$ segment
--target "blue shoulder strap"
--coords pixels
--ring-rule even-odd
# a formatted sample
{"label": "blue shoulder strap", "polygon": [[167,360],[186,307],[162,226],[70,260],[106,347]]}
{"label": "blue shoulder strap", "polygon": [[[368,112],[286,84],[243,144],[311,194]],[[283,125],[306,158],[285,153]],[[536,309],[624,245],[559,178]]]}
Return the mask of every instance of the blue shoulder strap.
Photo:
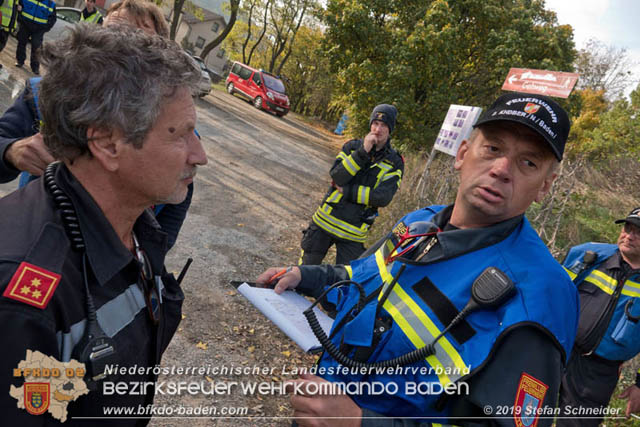
{"label": "blue shoulder strap", "polygon": [[37,120],[40,121],[42,120],[42,115],[38,105],[39,93],[39,87],[42,77],[33,77],[28,79],[28,83],[30,87],[34,102],[35,108],[34,112]]}
{"label": "blue shoulder strap", "polygon": [[[38,103],[39,93],[39,87],[42,77],[32,77],[27,80],[27,84],[28,84],[33,97],[33,106],[28,103],[31,107],[35,117],[38,124],[40,124],[42,117],[39,107]],[[31,181],[39,177],[31,175],[27,172],[22,172],[19,177],[18,188],[21,188],[28,184]]]}

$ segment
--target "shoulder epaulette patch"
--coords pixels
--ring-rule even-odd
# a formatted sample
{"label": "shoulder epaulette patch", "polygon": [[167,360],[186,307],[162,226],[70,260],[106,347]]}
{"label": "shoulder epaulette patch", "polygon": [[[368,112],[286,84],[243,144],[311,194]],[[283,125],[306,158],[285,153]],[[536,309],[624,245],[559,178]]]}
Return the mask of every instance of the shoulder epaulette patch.
{"label": "shoulder epaulette patch", "polygon": [[46,307],[60,281],[61,275],[49,271],[34,265],[26,262],[22,262],[11,279],[2,296],[10,298],[33,306],[42,309]]}
{"label": "shoulder epaulette patch", "polygon": [[528,374],[523,372],[521,376],[517,391],[513,410],[516,427],[533,427],[537,426],[544,400],[548,387],[546,384]]}

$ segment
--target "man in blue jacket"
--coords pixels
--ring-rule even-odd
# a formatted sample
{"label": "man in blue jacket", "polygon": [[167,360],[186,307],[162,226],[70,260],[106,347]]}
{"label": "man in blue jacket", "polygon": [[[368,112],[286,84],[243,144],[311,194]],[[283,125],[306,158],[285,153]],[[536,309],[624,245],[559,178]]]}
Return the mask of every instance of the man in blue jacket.
{"label": "man in blue jacket", "polygon": [[[558,426],[597,426],[607,414],[607,406],[617,383],[622,363],[635,357],[640,351],[640,250],[640,207],[632,210],[627,217],[615,222],[624,224],[616,244],[587,243],[571,248],[564,262],[564,266],[578,288],[580,297],[580,319],[575,344],[567,370],[562,382],[560,397],[562,411],[558,420]],[[621,398],[629,399],[626,409],[626,415],[640,411],[640,373],[635,382],[622,393]],[[592,418],[579,418],[586,415]]]}
{"label": "man in blue jacket", "polygon": [[[552,425],[562,373],[573,345],[578,319],[578,295],[574,286],[523,215],[532,202],[542,200],[554,182],[570,126],[567,113],[549,97],[510,92],[498,98],[476,124],[470,139],[463,142],[456,156],[455,168],[460,172],[460,183],[454,205],[432,206],[407,214],[381,242],[347,266],[299,266],[282,276],[276,286],[276,293],[292,288],[335,305],[337,313],[329,339],[316,371],[319,376],[305,375],[290,387],[298,387],[291,400],[297,422],[304,426],[410,426],[422,422],[464,425],[476,423],[512,426]],[[266,284],[278,270],[269,268],[256,282]],[[347,278],[348,282],[322,296],[325,286]],[[382,394],[370,393],[357,385],[385,386]],[[487,297],[496,290],[505,290],[504,299],[499,298]],[[350,386],[345,393],[327,386]]]}
{"label": "man in blue jacket", "polygon": [[37,51],[42,44],[45,33],[52,28],[56,21],[56,3],[52,0],[20,0],[18,8],[20,14],[18,18],[19,26],[17,37],[16,62],[16,67],[22,67],[26,58],[26,46],[29,41],[31,42],[31,50],[30,65],[34,74],[39,75],[39,63]]}

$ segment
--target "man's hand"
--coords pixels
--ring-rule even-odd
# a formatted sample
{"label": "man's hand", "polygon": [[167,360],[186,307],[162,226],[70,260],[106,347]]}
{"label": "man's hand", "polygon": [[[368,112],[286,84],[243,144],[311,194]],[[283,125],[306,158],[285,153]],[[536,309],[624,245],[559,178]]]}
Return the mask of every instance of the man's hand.
{"label": "man's hand", "polygon": [[364,139],[363,146],[364,150],[368,153],[370,153],[372,149],[378,142],[378,136],[371,132],[370,133],[366,135]]}
{"label": "man's hand", "polygon": [[631,413],[635,413],[640,411],[640,389],[635,385],[631,385],[622,392],[619,397],[621,399],[628,399],[628,401],[625,414],[627,418],[630,417]]}
{"label": "man's hand", "polygon": [[[280,294],[288,289],[293,289],[298,286],[301,280],[301,273],[299,267],[292,267],[291,270],[280,276],[274,289],[277,294]],[[281,271],[287,268],[283,267],[277,268],[273,267],[260,274],[256,280],[256,284],[261,287],[270,287],[272,277]]]}
{"label": "man's hand", "polygon": [[5,160],[15,168],[21,171],[25,171],[33,175],[38,176],[42,175],[48,164],[54,162],[55,160],[48,151],[45,145],[41,134],[38,133],[30,137],[19,140],[11,144],[4,153]]}
{"label": "man's hand", "polygon": [[339,191],[339,193],[343,194],[343,187],[339,186],[334,184],[335,188]]}
{"label": "man's hand", "polygon": [[[360,427],[361,423],[362,411],[351,398],[343,394],[321,394],[323,386],[328,388],[328,381],[316,376],[308,374],[302,374],[301,379],[290,381],[291,386],[287,387],[289,392],[301,390],[303,394],[292,394],[291,403],[294,410],[294,418],[301,427]],[[297,388],[293,387],[293,384],[302,384]]]}

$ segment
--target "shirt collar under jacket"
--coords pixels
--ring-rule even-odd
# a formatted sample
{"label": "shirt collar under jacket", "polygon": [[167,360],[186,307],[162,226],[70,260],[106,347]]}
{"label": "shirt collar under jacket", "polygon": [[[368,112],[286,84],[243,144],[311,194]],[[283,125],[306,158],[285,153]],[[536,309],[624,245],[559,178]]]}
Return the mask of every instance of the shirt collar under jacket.
{"label": "shirt collar under jacket", "polygon": [[[135,259],[133,254],[125,247],[93,198],[72,174],[64,164],[58,168],[56,175],[56,182],[71,199],[76,212],[92,272],[101,286],[105,284]],[[145,251],[151,263],[155,275],[160,275],[163,271],[167,240],[167,234],[161,231],[158,224],[150,210],[146,209],[134,225],[134,231],[141,246]]]}
{"label": "shirt collar under jacket", "polygon": [[[455,257],[493,245],[503,240],[511,234],[523,221],[524,215],[522,214],[509,219],[486,227],[475,228],[457,229],[447,231],[443,231],[437,234],[438,243],[419,261],[400,258],[403,262],[410,264],[424,264],[432,262],[444,260]],[[435,223],[440,229],[444,229],[446,225],[449,221],[453,210],[453,205],[449,205],[434,215],[431,221]],[[425,242],[415,250],[413,255],[416,256],[421,253],[424,247],[429,242]]]}

